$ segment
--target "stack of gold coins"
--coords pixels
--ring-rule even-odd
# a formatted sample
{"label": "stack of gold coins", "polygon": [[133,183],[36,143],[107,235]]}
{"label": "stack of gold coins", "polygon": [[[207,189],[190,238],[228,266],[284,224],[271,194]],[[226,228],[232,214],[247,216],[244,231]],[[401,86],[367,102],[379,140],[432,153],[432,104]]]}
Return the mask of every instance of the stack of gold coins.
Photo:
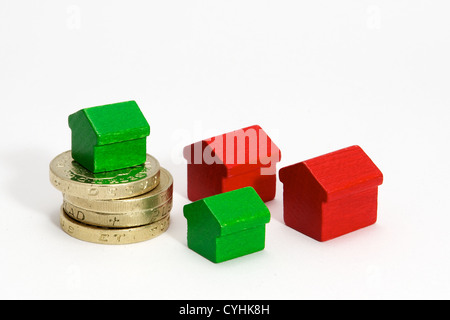
{"label": "stack of gold coins", "polygon": [[129,244],[151,239],[165,232],[169,225],[170,212],[172,207],[173,179],[169,171],[161,167],[157,159],[148,154],[145,164],[124,169],[99,173],[93,173],[83,167],[72,159],[71,151],[66,151],[53,159],[50,164],[50,180],[53,186],[63,193],[63,203],[61,207],[60,222],[62,229],[68,234],[78,239],[96,243],[111,244]]}

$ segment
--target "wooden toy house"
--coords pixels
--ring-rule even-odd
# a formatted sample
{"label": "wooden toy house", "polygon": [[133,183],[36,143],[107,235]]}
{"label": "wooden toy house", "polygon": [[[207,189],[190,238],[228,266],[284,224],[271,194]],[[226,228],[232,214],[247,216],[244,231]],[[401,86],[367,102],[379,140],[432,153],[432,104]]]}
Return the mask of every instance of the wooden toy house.
{"label": "wooden toy house", "polygon": [[187,168],[187,195],[190,200],[194,201],[217,194],[249,186],[253,187],[264,202],[271,200],[275,197],[276,189],[276,164],[281,158],[281,152],[259,125],[252,126],[200,141],[185,147],[183,151],[184,158],[188,161]]}
{"label": "wooden toy house", "polygon": [[128,101],[119,103],[87,108],[81,110],[69,116],[68,120],[72,135],[72,155],[73,159],[92,172],[96,173],[121,169],[145,163],[146,159],[146,138],[150,133],[150,127],[144,116],[135,101]]}
{"label": "wooden toy house", "polygon": [[375,223],[377,219],[377,209],[378,187],[383,181],[383,176],[381,172],[359,146],[353,146],[324,155],[280,169],[279,176],[283,184],[283,196],[284,220],[286,225],[319,241],[325,241],[370,225]]}
{"label": "wooden toy house", "polygon": [[264,203],[252,187],[243,188],[205,198],[189,204],[185,205],[183,211],[188,224],[187,243],[189,248],[208,259],[216,263],[228,260],[262,250],[265,248],[265,224],[269,222],[270,218],[270,212]]}

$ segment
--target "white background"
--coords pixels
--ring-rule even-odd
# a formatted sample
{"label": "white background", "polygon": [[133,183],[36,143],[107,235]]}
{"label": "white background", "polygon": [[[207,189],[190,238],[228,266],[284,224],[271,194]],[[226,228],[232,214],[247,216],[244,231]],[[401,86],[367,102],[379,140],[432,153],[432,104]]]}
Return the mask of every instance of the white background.
{"label": "white background", "polygon": [[[450,3],[446,1],[389,0],[249,1],[148,1],[25,1],[1,0],[0,5],[0,177],[0,299],[404,299],[450,299],[449,170]],[[283,225],[282,186],[278,181],[276,199],[267,204],[273,217],[267,227],[266,250],[216,265],[186,247],[186,222],[181,210],[186,203],[186,168],[181,149],[189,143],[254,124],[260,124],[283,152],[278,168],[358,143],[383,172],[385,180],[379,191],[379,218],[377,224],[322,244]],[[152,127],[147,148],[175,178],[174,203],[169,231],[157,238],[133,245],[108,246],[80,241],[65,234],[57,224],[62,195],[48,183],[48,164],[56,155],[71,148],[67,116],[82,108],[135,99]]]}

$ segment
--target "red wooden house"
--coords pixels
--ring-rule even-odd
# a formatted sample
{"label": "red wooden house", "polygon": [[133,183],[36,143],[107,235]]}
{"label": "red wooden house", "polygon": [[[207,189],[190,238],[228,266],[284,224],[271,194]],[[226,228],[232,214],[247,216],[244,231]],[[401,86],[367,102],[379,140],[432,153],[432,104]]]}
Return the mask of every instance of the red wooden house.
{"label": "red wooden house", "polygon": [[260,126],[254,125],[194,143],[185,147],[183,151],[184,157],[187,161],[187,196],[193,202],[217,194],[249,186],[253,187],[264,202],[271,200],[275,197],[276,189],[276,164],[281,158],[281,152]]}
{"label": "red wooden house", "polygon": [[286,225],[319,241],[324,241],[334,238],[375,223],[377,219],[377,209],[378,187],[383,181],[383,176],[381,172],[366,154],[359,146],[352,146],[280,169],[279,175],[283,185],[284,220]]}

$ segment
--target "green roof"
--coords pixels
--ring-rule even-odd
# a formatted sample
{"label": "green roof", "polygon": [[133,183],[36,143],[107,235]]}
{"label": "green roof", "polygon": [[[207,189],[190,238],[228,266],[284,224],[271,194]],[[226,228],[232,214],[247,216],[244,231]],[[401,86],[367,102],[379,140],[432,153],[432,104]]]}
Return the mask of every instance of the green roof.
{"label": "green roof", "polygon": [[[205,198],[184,206],[184,214],[187,219],[201,219],[205,222],[209,220],[202,218],[208,214],[213,216],[220,229],[218,236],[229,234],[258,226],[270,222],[270,212],[255,190],[251,187],[243,188]],[[217,226],[210,226],[210,229],[216,229]]]}
{"label": "green roof", "polygon": [[83,109],[69,116],[69,126],[72,128],[76,126],[75,122],[81,117],[85,117],[88,121],[90,126],[96,135],[97,145],[102,145],[147,137],[150,133],[150,127],[142,112],[135,101],[128,101],[124,102],[93,107]]}

